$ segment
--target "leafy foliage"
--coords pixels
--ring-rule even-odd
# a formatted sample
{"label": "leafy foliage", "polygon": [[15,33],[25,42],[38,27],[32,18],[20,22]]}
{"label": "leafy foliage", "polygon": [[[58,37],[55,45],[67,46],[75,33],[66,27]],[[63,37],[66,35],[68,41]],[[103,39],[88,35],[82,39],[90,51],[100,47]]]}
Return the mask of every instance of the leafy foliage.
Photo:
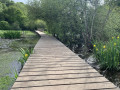
{"label": "leafy foliage", "polygon": [[[7,27],[7,30],[12,29],[16,30],[21,29],[28,29],[29,25],[28,11],[27,7],[28,6],[22,3],[14,3],[13,1],[7,0],[3,1],[5,0],[1,0],[0,3],[0,19],[1,21],[5,21],[9,23],[10,27]],[[6,30],[6,28],[4,29],[3,27],[3,30]]]}
{"label": "leafy foliage", "polygon": [[27,60],[30,55],[33,51],[33,49],[32,48],[28,49],[26,49],[20,48],[19,50],[22,55],[23,56],[19,59],[19,63],[20,61],[22,68],[24,64]]}
{"label": "leafy foliage", "polygon": [[0,21],[0,29],[3,30],[9,30],[10,28],[10,26],[8,22],[6,21]]}
{"label": "leafy foliage", "polygon": [[20,38],[21,37],[21,33],[18,31],[6,31],[8,32],[4,32],[2,36],[2,38],[9,39],[13,39]]}
{"label": "leafy foliage", "polygon": [[16,69],[15,69],[14,73],[15,77],[14,75],[15,79],[17,79],[18,75],[18,73]]}
{"label": "leafy foliage", "polygon": [[[29,16],[35,19],[35,20],[40,19],[45,20],[48,28],[49,29],[45,32],[48,32],[55,36],[56,37],[73,50],[79,49],[85,46],[87,47],[90,52],[93,48],[92,42],[96,42],[94,41],[101,42],[99,41],[106,43],[107,46],[109,46],[108,51],[103,49],[103,45],[102,45],[100,53],[98,53],[99,58],[100,57],[103,57],[100,61],[99,63],[106,68],[114,68],[118,69],[118,65],[117,62],[119,57],[117,56],[119,51],[112,49],[109,48],[111,47],[105,42],[111,40],[111,36],[115,36],[119,35],[120,27],[120,8],[119,6],[120,0],[104,0],[104,3],[101,2],[101,0],[29,0],[28,5],[31,16]],[[101,63],[102,59],[105,61],[107,61],[111,54],[111,56],[115,54],[116,54],[115,58],[111,58],[111,61],[116,60],[114,64],[109,64],[108,61],[106,65],[103,61],[103,63]],[[105,54],[100,55],[104,52]],[[111,46],[113,48],[116,46]],[[97,46],[99,46],[98,43]],[[106,56],[106,57],[103,56],[107,55]],[[98,60],[100,59],[98,58],[97,58]],[[115,52],[112,51],[114,50]],[[108,53],[111,52],[113,53]]]}
{"label": "leafy foliage", "polygon": [[111,38],[113,39],[105,43],[101,42],[96,42],[94,45],[94,54],[98,62],[99,65],[100,63],[100,67],[101,69],[114,70],[119,70],[120,69],[119,64],[120,66],[120,42],[119,35],[117,38],[113,37]]}
{"label": "leafy foliage", "polygon": [[25,17],[21,10],[18,8],[14,6],[10,6],[10,7],[7,8],[9,9],[4,10],[4,14],[5,18],[8,22],[12,24],[16,22],[19,22],[19,26],[22,27],[23,27],[24,23]]}
{"label": "leafy foliage", "polygon": [[38,28],[46,30],[47,28],[46,22],[42,20],[39,20],[39,19],[35,21],[35,28],[37,28],[40,29]]}
{"label": "leafy foliage", "polygon": [[[108,24],[110,22],[111,24],[115,22],[116,22],[116,23],[120,21],[120,19],[114,17],[120,14],[115,10],[118,9],[117,3],[118,4],[117,0],[116,1],[112,0],[106,0],[104,4],[101,4],[101,0],[71,0],[48,0],[29,0],[29,3],[28,3],[30,11],[31,11],[30,13],[34,19],[41,19],[45,21],[46,21],[48,28],[48,32],[51,33],[58,38],[64,43],[71,47],[74,47],[79,48],[84,44],[89,48],[93,47],[92,46],[92,41],[97,40],[107,41],[110,37],[111,34],[117,35],[117,30],[116,32],[115,27],[113,24],[111,30],[109,27],[112,25]],[[109,18],[113,18],[117,20],[117,21],[114,20],[114,22],[109,19]],[[119,28],[119,26],[116,27]]]}
{"label": "leafy foliage", "polygon": [[33,30],[42,29],[47,30],[47,26],[45,21],[38,19],[36,20],[30,20],[29,25],[29,27],[27,27],[31,30]]}

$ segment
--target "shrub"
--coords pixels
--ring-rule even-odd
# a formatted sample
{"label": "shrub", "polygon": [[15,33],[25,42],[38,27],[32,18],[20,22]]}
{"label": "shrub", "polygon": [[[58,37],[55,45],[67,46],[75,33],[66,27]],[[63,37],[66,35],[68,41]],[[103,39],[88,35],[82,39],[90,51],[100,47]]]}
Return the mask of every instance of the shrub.
{"label": "shrub", "polygon": [[45,21],[38,19],[34,21],[33,20],[29,22],[28,29],[33,30],[40,29],[47,30],[47,26]]}
{"label": "shrub", "polygon": [[46,22],[42,20],[39,20],[39,19],[35,21],[35,28],[37,29],[41,28],[39,29],[44,29],[44,31],[47,27]]}
{"label": "shrub", "polygon": [[10,26],[8,22],[6,21],[0,21],[0,29],[3,30],[9,30],[10,28]]}
{"label": "shrub", "polygon": [[112,36],[112,40],[109,41],[104,43],[105,42],[97,42],[93,45],[94,49],[94,54],[96,58],[98,63],[100,64],[100,68],[102,69],[113,70],[119,70],[120,69],[119,65],[120,67],[120,42],[119,35],[117,38],[113,37]]}
{"label": "shrub", "polygon": [[6,31],[8,32],[4,32],[2,36],[3,38],[8,39],[13,39],[20,38],[21,37],[21,33],[18,31]]}

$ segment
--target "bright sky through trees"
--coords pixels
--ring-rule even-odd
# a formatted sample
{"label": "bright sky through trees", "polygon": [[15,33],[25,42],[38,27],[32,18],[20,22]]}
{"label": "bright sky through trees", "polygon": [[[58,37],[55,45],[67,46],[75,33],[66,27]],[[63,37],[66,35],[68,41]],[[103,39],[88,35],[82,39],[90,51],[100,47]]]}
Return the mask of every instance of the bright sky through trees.
{"label": "bright sky through trees", "polygon": [[26,0],[12,0],[16,2],[21,2],[26,3],[28,1]]}
{"label": "bright sky through trees", "polygon": [[[28,1],[26,0],[12,0],[16,2],[21,2],[26,3]],[[101,0],[101,4],[105,3],[104,2],[104,0]]]}

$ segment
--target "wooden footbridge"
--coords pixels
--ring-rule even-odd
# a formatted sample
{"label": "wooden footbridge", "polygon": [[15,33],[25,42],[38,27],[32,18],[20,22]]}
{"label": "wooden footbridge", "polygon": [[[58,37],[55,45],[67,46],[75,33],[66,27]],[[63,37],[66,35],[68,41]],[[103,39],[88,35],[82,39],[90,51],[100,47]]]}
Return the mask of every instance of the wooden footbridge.
{"label": "wooden footbridge", "polygon": [[42,32],[38,31],[38,32],[41,36],[41,38],[36,45],[34,49],[34,54],[31,55],[23,68],[23,69],[20,74],[16,81],[11,90],[120,90],[115,85],[110,82],[104,77],[101,75],[94,69],[83,60],[80,58],[63,44],[59,41],[53,37],[47,35]]}

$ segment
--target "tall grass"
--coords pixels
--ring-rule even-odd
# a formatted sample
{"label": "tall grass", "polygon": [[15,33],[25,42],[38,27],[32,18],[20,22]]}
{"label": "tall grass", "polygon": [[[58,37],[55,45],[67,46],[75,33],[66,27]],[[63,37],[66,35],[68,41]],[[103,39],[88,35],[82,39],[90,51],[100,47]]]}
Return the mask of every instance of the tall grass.
{"label": "tall grass", "polygon": [[4,32],[1,36],[2,38],[9,39],[16,39],[21,37],[21,33],[18,31],[8,31]]}
{"label": "tall grass", "polygon": [[9,90],[7,89],[11,86],[9,85],[13,85],[11,84],[15,81],[14,78],[12,78],[8,76],[3,76],[5,77],[0,77],[0,90]]}
{"label": "tall grass", "polygon": [[22,37],[27,37],[36,36],[37,34],[35,32],[26,30],[22,31],[23,30],[0,30],[0,36],[1,38],[10,39],[14,39]]}
{"label": "tall grass", "polygon": [[27,60],[31,53],[33,53],[33,48],[28,49],[20,48],[19,49],[19,50],[22,55],[23,56],[19,59],[19,63],[20,61],[22,68],[24,64]]}
{"label": "tall grass", "polygon": [[94,46],[94,54],[96,58],[98,63],[100,64],[100,68],[102,69],[113,70],[120,70],[120,41],[119,36],[117,37],[112,37],[112,39],[110,41],[106,42],[98,42],[94,43],[93,48]]}
{"label": "tall grass", "polygon": [[15,68],[14,74],[14,78],[17,79],[18,75],[18,73],[16,69]]}

